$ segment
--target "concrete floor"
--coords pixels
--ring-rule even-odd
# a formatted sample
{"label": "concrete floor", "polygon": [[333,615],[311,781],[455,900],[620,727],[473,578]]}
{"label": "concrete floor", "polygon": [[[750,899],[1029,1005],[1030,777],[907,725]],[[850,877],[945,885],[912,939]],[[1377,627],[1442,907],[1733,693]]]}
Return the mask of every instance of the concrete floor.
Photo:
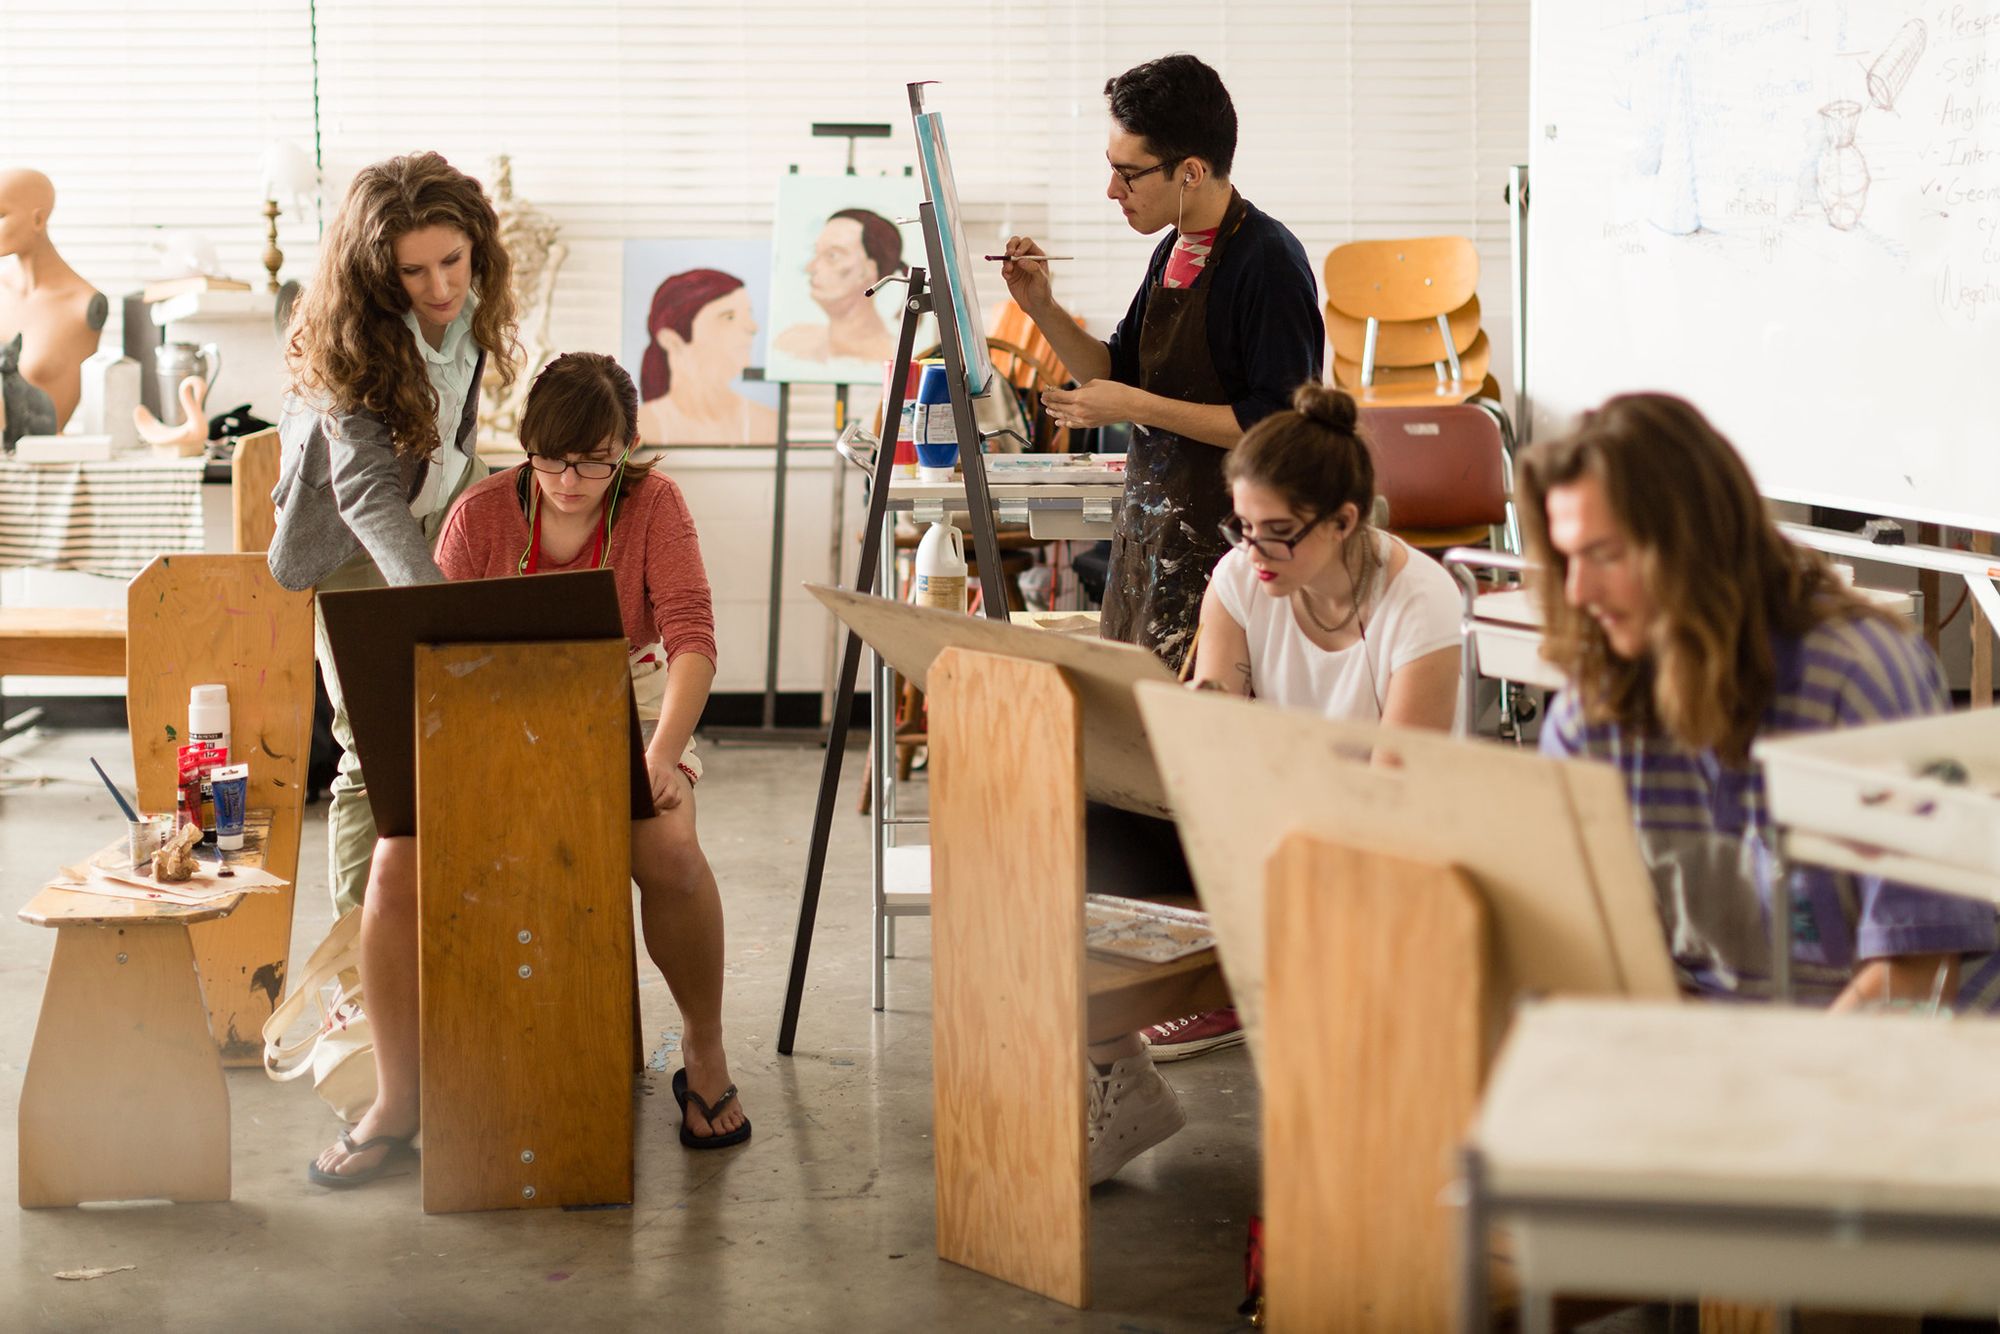
{"label": "concrete floor", "polygon": [[[1236,1330],[1246,1220],[1255,1206],[1257,1099],[1243,1048],[1165,1067],[1190,1115],[1188,1128],[1092,1195],[1094,1309],[1081,1313],[935,1258],[932,1172],[928,924],[904,922],[884,1013],[870,1011],[867,822],[855,813],[861,752],[850,752],[795,1056],[774,1051],[821,755],[818,750],[706,746],[700,825],[729,913],[727,1031],[735,1075],[757,1130],[749,1147],[715,1155],[682,1150],[668,1084],[679,1018],[663,980],[642,960],[642,1016],[657,1072],[644,1079],[632,1210],[425,1216],[414,1170],[347,1194],[308,1185],[303,1168],[340,1128],[304,1083],[275,1085],[258,1070],[231,1071],[235,1198],[227,1204],[18,1211],[15,1114],[54,933],[9,920],[0,931],[0,1328],[473,1329],[666,1327],[706,1331],[1051,1328],[1139,1332]],[[121,732],[72,732],[24,736],[0,750],[0,901],[20,906],[58,863],[120,836],[123,823],[85,762],[93,754],[130,788],[129,744]],[[322,806],[308,808],[292,957],[300,962],[329,927]],[[92,1282],[56,1281],[56,1270],[136,1265]],[[52,781],[23,787],[4,780],[39,774]]]}

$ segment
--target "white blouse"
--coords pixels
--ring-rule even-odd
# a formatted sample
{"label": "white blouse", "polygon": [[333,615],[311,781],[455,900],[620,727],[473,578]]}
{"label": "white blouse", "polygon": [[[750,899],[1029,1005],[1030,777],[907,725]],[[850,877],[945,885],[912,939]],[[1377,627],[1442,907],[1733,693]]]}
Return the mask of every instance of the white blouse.
{"label": "white blouse", "polygon": [[1262,591],[1248,552],[1236,547],[1222,558],[1211,577],[1224,609],[1246,631],[1251,669],[1251,688],[1257,698],[1283,706],[1312,710],[1335,719],[1374,721],[1381,717],[1393,673],[1414,660],[1460,643],[1462,601],[1458,585],[1439,563],[1380,530],[1374,535],[1382,568],[1386,568],[1395,547],[1402,546],[1409,556],[1403,568],[1389,581],[1367,616],[1362,639],[1344,650],[1329,651],[1312,642],[1298,622],[1292,598],[1276,598]]}

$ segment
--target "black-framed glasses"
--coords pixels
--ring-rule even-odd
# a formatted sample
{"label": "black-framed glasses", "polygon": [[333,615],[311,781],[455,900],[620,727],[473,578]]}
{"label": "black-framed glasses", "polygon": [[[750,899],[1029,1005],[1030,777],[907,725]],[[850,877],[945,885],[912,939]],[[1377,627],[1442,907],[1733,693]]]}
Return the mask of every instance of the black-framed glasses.
{"label": "black-framed glasses", "polygon": [[1136,171],[1129,171],[1115,165],[1111,165],[1111,171],[1124,185],[1129,193],[1136,183],[1153,174],[1170,170],[1176,164],[1164,161],[1149,167]]}
{"label": "black-framed glasses", "polygon": [[564,458],[531,453],[528,457],[531,467],[540,472],[556,475],[573,468],[581,479],[600,480],[611,477],[629,455],[629,449],[616,460],[599,460]]}
{"label": "black-framed glasses", "polygon": [[1298,545],[1328,516],[1323,512],[1310,520],[1295,533],[1287,537],[1270,537],[1254,536],[1246,532],[1239,518],[1233,515],[1219,524],[1219,530],[1232,546],[1253,549],[1268,560],[1285,561],[1292,559]]}

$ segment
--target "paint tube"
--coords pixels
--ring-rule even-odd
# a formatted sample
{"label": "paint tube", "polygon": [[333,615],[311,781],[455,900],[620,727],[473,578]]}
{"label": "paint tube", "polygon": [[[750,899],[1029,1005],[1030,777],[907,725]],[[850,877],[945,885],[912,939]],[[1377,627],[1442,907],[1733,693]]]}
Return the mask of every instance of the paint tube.
{"label": "paint tube", "polygon": [[210,776],[213,770],[227,763],[227,749],[196,741],[179,747],[177,753],[177,785],[182,797],[181,823],[193,823],[207,831],[214,829]]}
{"label": "paint tube", "polygon": [[215,811],[216,842],[219,849],[234,850],[243,848],[247,793],[248,766],[239,764],[214,769],[210,783]]}

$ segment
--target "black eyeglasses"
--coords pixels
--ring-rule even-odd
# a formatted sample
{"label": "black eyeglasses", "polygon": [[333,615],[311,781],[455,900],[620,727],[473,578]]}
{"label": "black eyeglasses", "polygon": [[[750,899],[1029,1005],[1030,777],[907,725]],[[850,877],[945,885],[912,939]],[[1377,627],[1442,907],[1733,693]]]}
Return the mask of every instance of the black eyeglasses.
{"label": "black eyeglasses", "polygon": [[1111,165],[1111,171],[1124,185],[1128,192],[1132,190],[1135,183],[1153,174],[1170,170],[1176,164],[1164,161],[1153,166],[1136,171],[1129,171],[1115,165]]}
{"label": "black eyeglasses", "polygon": [[1219,530],[1232,546],[1253,549],[1268,560],[1285,561],[1291,560],[1297,547],[1328,515],[1323,511],[1289,537],[1266,537],[1252,536],[1245,531],[1239,518],[1232,516],[1218,524]]}
{"label": "black eyeglasses", "polygon": [[600,480],[611,477],[629,454],[629,450],[615,460],[569,459],[531,453],[528,457],[531,467],[538,471],[554,475],[559,475],[572,467],[582,479]]}

